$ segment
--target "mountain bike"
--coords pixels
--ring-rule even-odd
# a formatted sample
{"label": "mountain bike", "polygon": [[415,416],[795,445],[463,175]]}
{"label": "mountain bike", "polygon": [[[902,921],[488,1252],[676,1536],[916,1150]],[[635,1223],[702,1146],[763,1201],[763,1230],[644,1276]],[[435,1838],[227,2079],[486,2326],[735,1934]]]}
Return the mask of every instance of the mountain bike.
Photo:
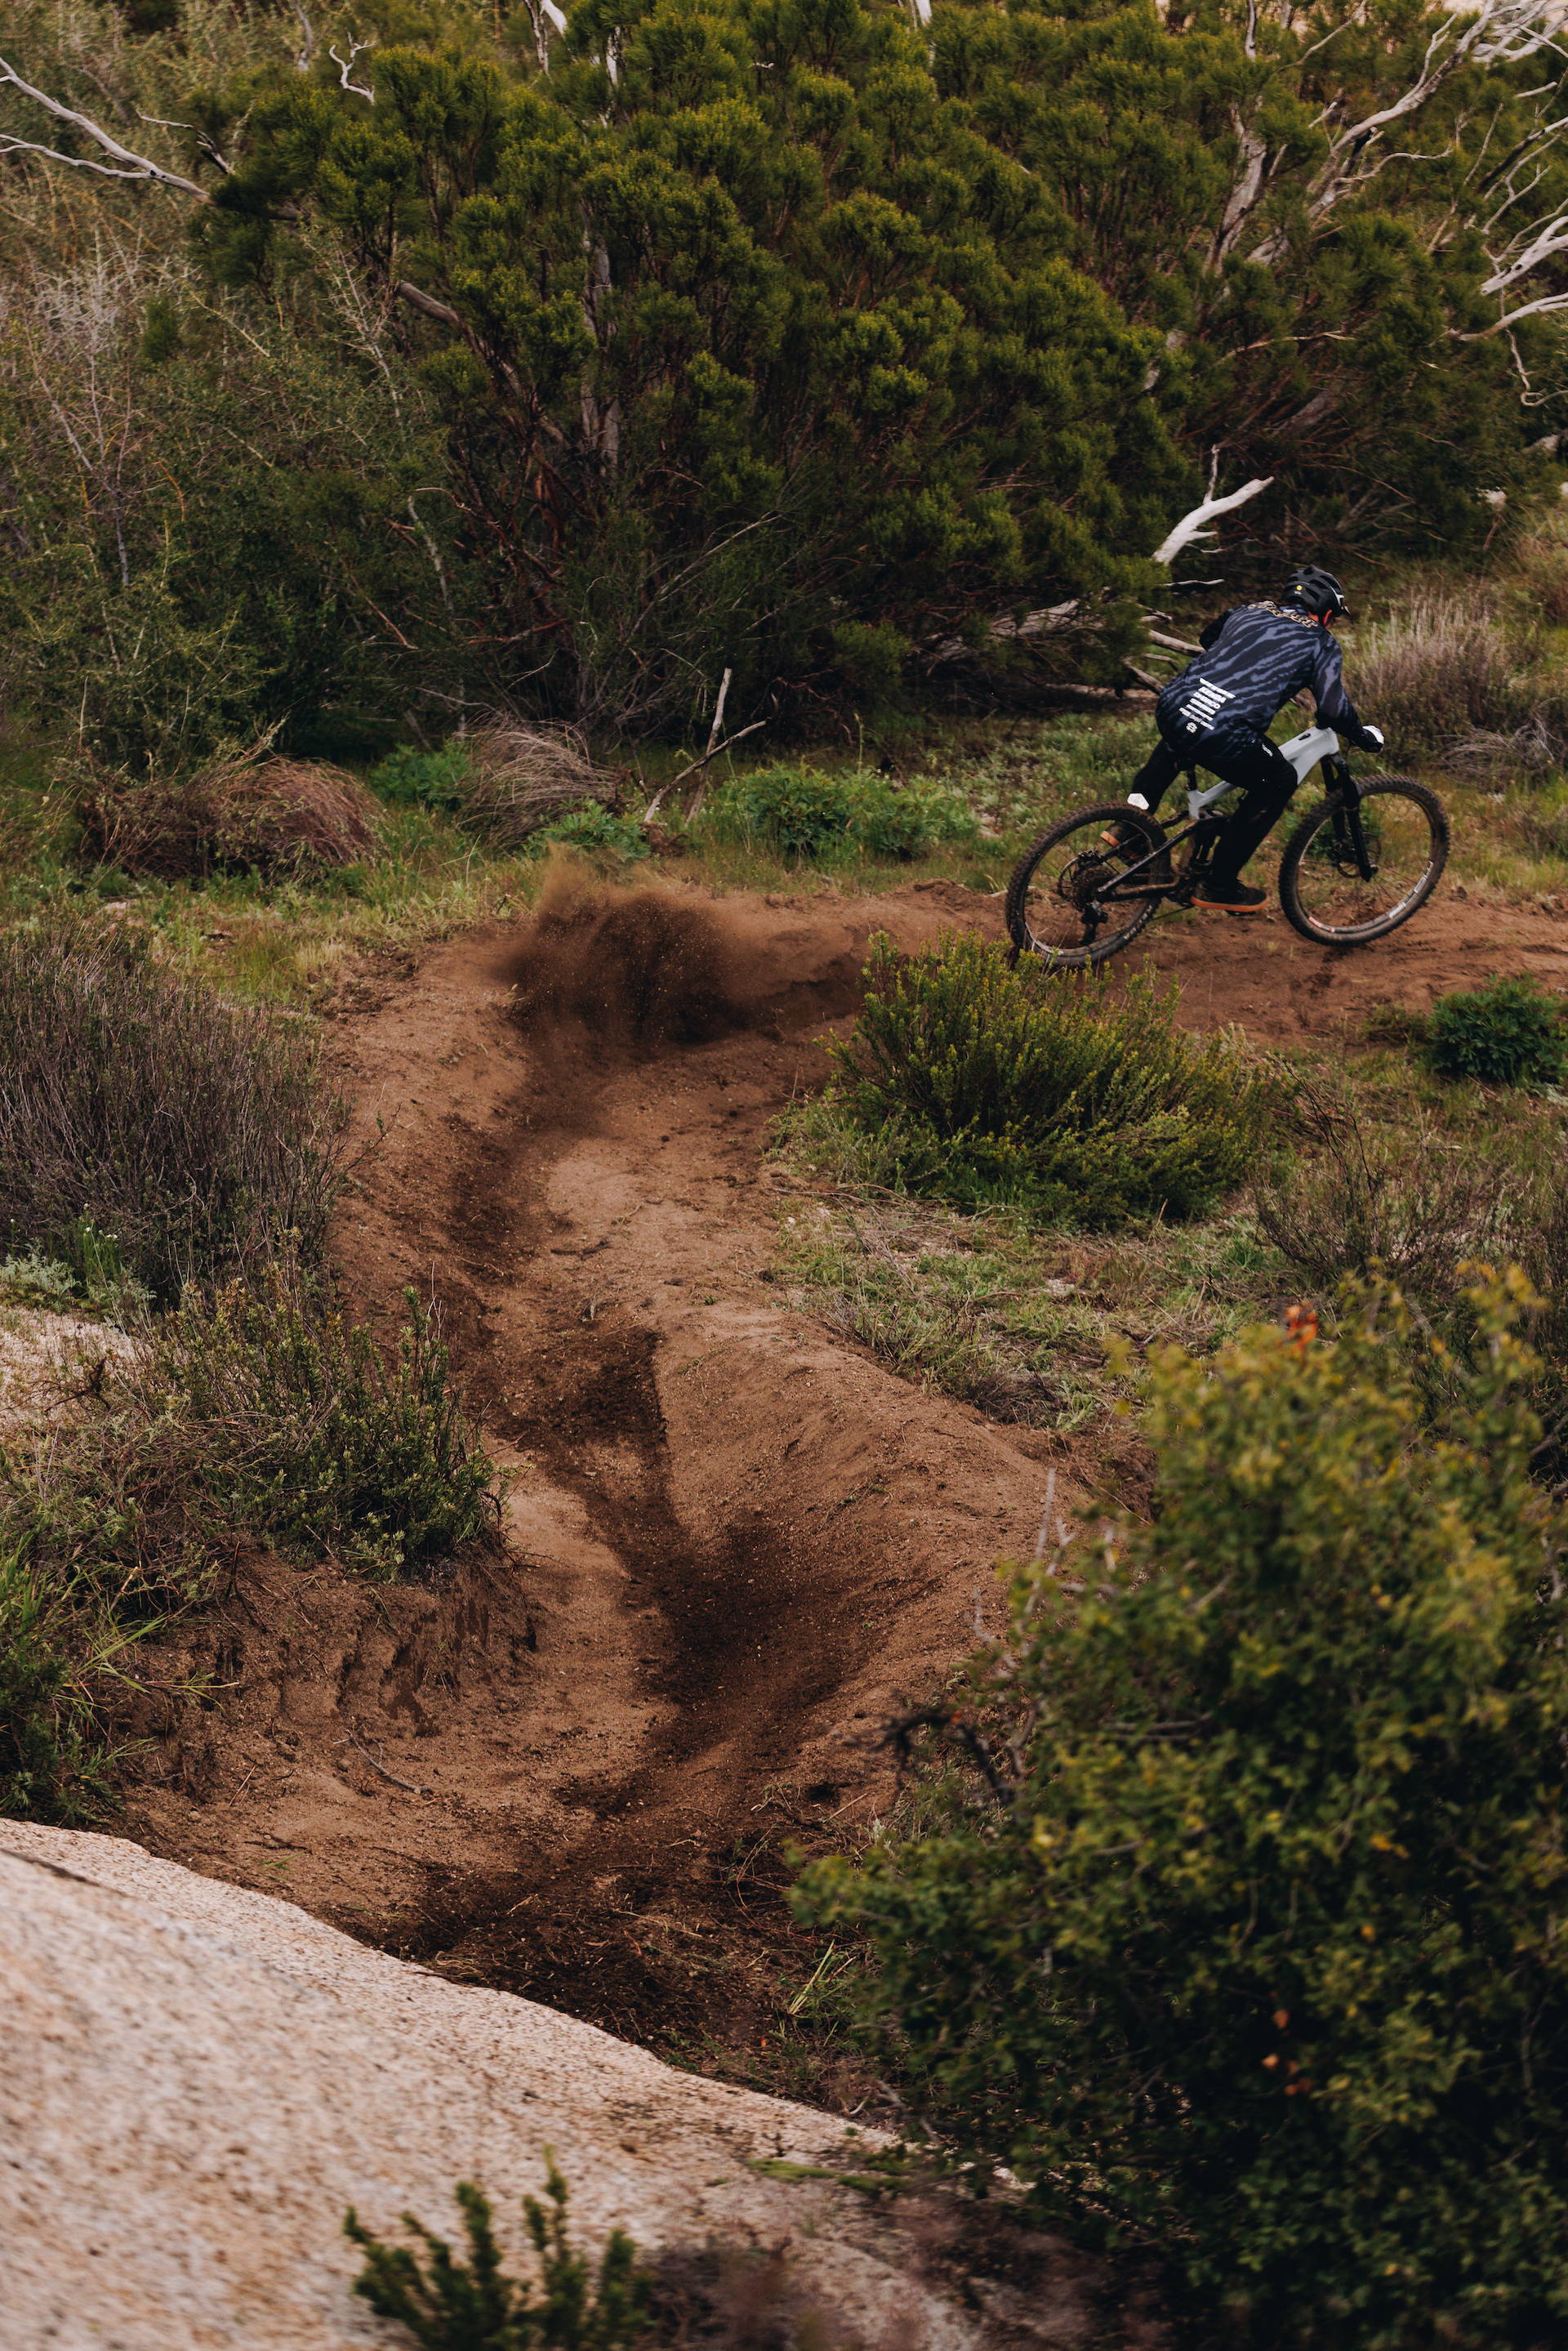
{"label": "mountain bike", "polygon": [[[1158,819],[1124,801],[1096,804],[1060,820],[1021,857],[1009,882],[1004,914],[1015,954],[1033,953],[1055,968],[1099,965],[1131,944],[1164,901],[1190,905],[1227,820],[1215,805],[1238,787],[1220,781],[1202,790],[1188,770],[1186,828],[1168,832]],[[1434,793],[1411,778],[1388,774],[1356,779],[1333,730],[1312,727],[1279,746],[1303,782],[1321,764],[1327,795],[1295,826],[1282,852],[1278,896],[1286,918],[1303,938],[1331,946],[1366,944],[1385,937],[1413,916],[1430,896],[1446,865],[1449,841],[1448,814]]]}

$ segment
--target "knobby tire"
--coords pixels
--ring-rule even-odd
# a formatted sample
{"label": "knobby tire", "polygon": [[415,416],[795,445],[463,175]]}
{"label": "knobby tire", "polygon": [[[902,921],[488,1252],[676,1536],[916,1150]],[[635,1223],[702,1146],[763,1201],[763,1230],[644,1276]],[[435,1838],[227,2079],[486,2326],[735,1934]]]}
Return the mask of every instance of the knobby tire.
{"label": "knobby tire", "polygon": [[[1449,820],[1440,800],[1426,787],[1403,776],[1379,775],[1357,783],[1357,797],[1376,822],[1376,802],[1380,799],[1402,799],[1420,812],[1428,828],[1429,855],[1424,872],[1396,905],[1368,920],[1335,925],[1315,918],[1303,900],[1303,864],[1321,833],[1345,802],[1336,791],[1315,805],[1292,833],[1282,852],[1279,878],[1280,904],[1288,920],[1299,934],[1316,944],[1348,945],[1370,943],[1388,935],[1414,915],[1428,902],[1446,865],[1449,843]],[[1348,893],[1358,879],[1341,864]]]}
{"label": "knobby tire", "polygon": [[[1077,946],[1047,943],[1035,936],[1029,924],[1029,898],[1033,879],[1052,851],[1079,831],[1088,836],[1115,825],[1137,829],[1144,838],[1129,862],[1158,852],[1165,841],[1164,830],[1155,820],[1129,808],[1124,800],[1083,807],[1064,818],[1036,840],[1017,862],[1009,882],[1005,904],[1006,926],[1015,952],[1033,954],[1051,969],[1085,968],[1104,962],[1130,944],[1144,929],[1160,902],[1157,896],[1139,901],[1129,911],[1125,921],[1092,940]],[[1169,882],[1168,861],[1151,868],[1142,878],[1147,883]],[[1113,852],[1104,861],[1108,866],[1116,853]]]}

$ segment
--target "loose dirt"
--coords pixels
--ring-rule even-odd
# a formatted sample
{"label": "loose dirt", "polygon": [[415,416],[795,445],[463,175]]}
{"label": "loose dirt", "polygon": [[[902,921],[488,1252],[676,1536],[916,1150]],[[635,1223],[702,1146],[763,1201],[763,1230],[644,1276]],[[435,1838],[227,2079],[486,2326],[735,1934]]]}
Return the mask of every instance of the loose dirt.
{"label": "loose dirt", "polygon": [[[169,1702],[125,1823],[129,1834],[207,1874],[284,1895],[336,1926],[459,1979],[524,1992],[638,2040],[735,2053],[776,2031],[780,1987],[810,1960],[783,1911],[781,1848],[859,1834],[890,1792],[886,1720],[940,1685],[992,1601],[994,1560],[1033,1544],[1053,1486],[1052,1439],[987,1424],[967,1406],[916,1391],[783,1301],[769,1276],[782,1212],[763,1154],[770,1121],[826,1072],[822,1031],[854,1012],[868,937],[880,927],[907,947],[953,924],[1000,930],[1000,900],[935,883],[883,896],[709,897],[674,883],[623,892],[560,881],[535,920],[489,926],[431,952],[411,979],[341,1014],[339,1056],[366,1148],[337,1244],[358,1300],[389,1315],[405,1283],[438,1301],[465,1395],[483,1420],[502,1481],[504,1555],[471,1557],[430,1587],[381,1587],[242,1562],[226,1604],[169,1661],[209,1678],[201,1707]],[[1374,1002],[1416,1003],[1501,969],[1568,985],[1568,920],[1469,907],[1450,895],[1383,947],[1330,956],[1271,922],[1192,916],[1158,921],[1140,962],[1180,981],[1184,1018],[1281,1040],[1353,1037]]]}

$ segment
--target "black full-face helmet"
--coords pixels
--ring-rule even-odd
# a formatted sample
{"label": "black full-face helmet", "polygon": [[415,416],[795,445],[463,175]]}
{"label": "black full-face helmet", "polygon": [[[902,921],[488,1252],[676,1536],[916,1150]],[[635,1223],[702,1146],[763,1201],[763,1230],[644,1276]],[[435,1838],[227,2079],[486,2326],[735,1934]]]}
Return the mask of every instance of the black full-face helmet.
{"label": "black full-face helmet", "polygon": [[1342,585],[1334,575],[1324,569],[1309,566],[1298,569],[1293,576],[1289,594],[1314,615],[1325,618],[1348,618],[1348,603]]}

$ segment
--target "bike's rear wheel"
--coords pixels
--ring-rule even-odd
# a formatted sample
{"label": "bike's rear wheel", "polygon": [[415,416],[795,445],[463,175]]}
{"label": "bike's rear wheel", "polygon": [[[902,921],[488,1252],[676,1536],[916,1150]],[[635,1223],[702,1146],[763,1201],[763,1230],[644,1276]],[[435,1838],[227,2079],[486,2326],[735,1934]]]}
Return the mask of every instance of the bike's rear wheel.
{"label": "bike's rear wheel", "polygon": [[1362,874],[1355,853],[1347,803],[1336,793],[1314,807],[1292,834],[1282,854],[1279,882],[1281,906],[1295,930],[1313,941],[1336,945],[1364,944],[1384,937],[1407,921],[1428,900],[1445,867],[1449,845],[1449,821],[1441,802],[1428,788],[1403,777],[1383,776],[1357,784],[1360,822],[1373,871],[1369,879]]}
{"label": "bike's rear wheel", "polygon": [[[1104,900],[1102,894],[1133,866],[1163,849],[1165,835],[1158,821],[1118,801],[1080,810],[1051,828],[1021,858],[1009,882],[1005,921],[1015,948],[1035,955],[1053,967],[1081,967],[1100,963],[1125,947],[1147,925],[1158,901],[1156,895]],[[1139,885],[1153,889],[1169,881],[1168,860],[1162,857],[1137,878]]]}

